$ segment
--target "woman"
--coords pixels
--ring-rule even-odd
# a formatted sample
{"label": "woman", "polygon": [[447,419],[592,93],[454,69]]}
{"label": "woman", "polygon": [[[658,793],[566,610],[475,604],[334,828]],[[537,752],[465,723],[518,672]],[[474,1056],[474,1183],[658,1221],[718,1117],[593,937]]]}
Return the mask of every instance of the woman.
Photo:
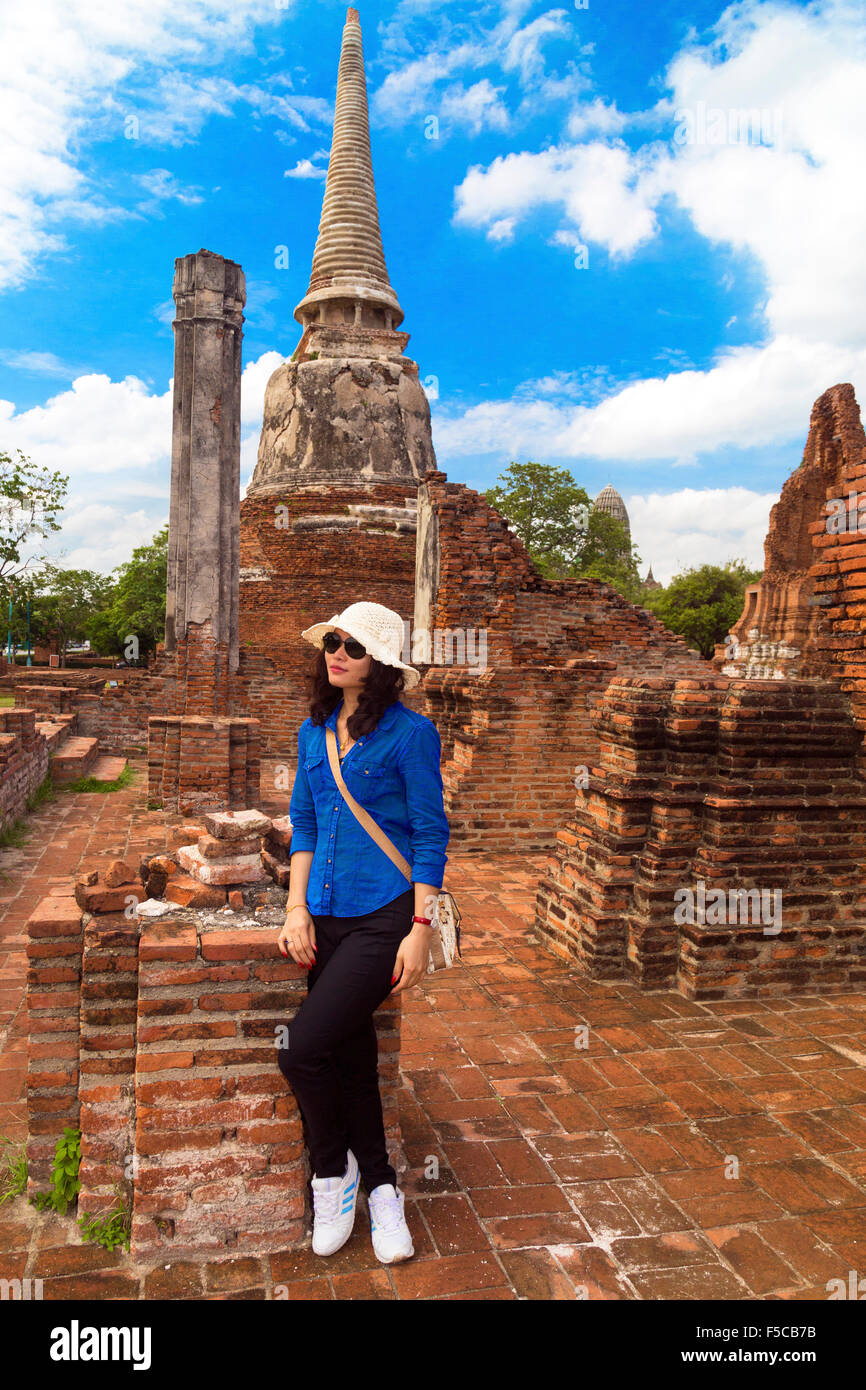
{"label": "woman", "polygon": [[[359,602],[301,634],[321,651],[314,670],[311,712],[299,730],[299,760],[289,810],[292,827],[290,884],[285,923],[277,939],[281,952],[308,967],[308,994],[288,1028],[288,1044],[279,1051],[279,1064],[296,1097],[304,1121],[313,1172],[313,1252],[331,1255],[347,1241],[353,1228],[359,1177],[368,1192],[373,1250],[383,1264],[410,1258],[415,1253],[404,1215],[404,1197],[387,1156],[378,1073],[378,1046],[373,1014],[387,996],[413,987],[425,975],[429,956],[432,908],[442,884],[449,830],[443,804],[439,734],[432,721],[403,705],[398,696],[421,679],[416,669],[402,662],[403,624],[399,614],[377,603]],[[337,786],[327,755],[326,728],[336,730],[342,776],[348,789],[412,865],[412,885],[358,821]]]}

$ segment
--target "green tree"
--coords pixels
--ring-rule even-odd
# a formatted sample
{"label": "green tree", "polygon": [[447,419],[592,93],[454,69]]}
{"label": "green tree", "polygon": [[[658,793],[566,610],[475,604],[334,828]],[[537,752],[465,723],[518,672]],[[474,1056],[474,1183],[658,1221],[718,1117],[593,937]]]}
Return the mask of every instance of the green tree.
{"label": "green tree", "polygon": [[95,614],[105,607],[109,599],[112,587],[110,579],[93,571],[78,569],[64,569],[46,561],[39,577],[40,592],[35,599],[32,626],[36,633],[42,636],[57,634],[62,665],[66,664],[66,647],[72,641],[82,641],[88,636],[88,626]]}
{"label": "green tree", "polygon": [[711,657],[716,643],[723,641],[743,613],[745,588],[759,579],[762,571],[750,570],[742,559],[734,559],[722,566],[706,565],[691,568],[675,576],[667,587],[646,593],[642,604],[651,611],[671,630],[681,635],[706,658]]}
{"label": "green tree", "polygon": [[571,574],[603,580],[630,601],[644,606],[644,593],[639,571],[641,561],[636,547],[631,542],[629,532],[623,523],[606,513],[593,509],[590,514],[585,538],[578,567]]}
{"label": "green tree", "polygon": [[526,547],[535,563],[543,572],[546,566],[567,566],[579,558],[591,503],[587,492],[576,484],[569,471],[530,461],[526,463],[512,462],[494,485],[481,495],[507,520],[510,527]]}
{"label": "green tree", "polygon": [[31,556],[22,563],[21,554],[24,544],[36,537],[46,538],[61,528],[56,516],[62,509],[69,476],[40,469],[18,449],[16,462],[10,454],[0,452],[0,578],[6,582],[8,599],[9,584],[13,577],[21,577],[33,559],[43,560],[45,556]]}
{"label": "green tree", "polygon": [[88,625],[87,634],[94,649],[102,654],[120,653],[135,660],[132,638],[136,639],[139,657],[154,651],[158,641],[163,641],[165,626],[166,580],[168,530],[167,524],[149,543],[134,549],[130,560],[117,567],[110,603],[100,612],[95,613]]}
{"label": "green tree", "polygon": [[507,520],[511,530],[521,539],[541,574],[550,579],[586,577],[602,579],[633,601],[641,601],[641,585],[638,570],[640,559],[623,524],[604,513],[596,512],[587,491],[578,484],[567,470],[530,461],[526,463],[514,462],[482,496]]}

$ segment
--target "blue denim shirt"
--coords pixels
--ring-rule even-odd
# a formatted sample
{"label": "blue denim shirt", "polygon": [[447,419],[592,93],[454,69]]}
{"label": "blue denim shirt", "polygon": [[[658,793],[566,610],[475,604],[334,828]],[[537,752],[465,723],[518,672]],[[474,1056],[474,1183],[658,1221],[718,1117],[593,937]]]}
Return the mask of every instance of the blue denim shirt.
{"label": "blue denim shirt", "polygon": [[[445,850],[450,834],[443,803],[440,736],[434,722],[396,701],[385,711],[375,728],[360,738],[342,758],[341,771],[350,793],[367,811],[412,866],[412,880],[441,888],[447,856]],[[291,852],[315,850],[309,877],[306,902],[310,913],[343,916],[363,915],[389,903],[409,889],[409,881],[359,823],[336,784],[328,762],[325,727],[335,728],[342,699],[323,725],[315,725],[309,717],[300,726],[298,767],[288,812],[292,825]]]}

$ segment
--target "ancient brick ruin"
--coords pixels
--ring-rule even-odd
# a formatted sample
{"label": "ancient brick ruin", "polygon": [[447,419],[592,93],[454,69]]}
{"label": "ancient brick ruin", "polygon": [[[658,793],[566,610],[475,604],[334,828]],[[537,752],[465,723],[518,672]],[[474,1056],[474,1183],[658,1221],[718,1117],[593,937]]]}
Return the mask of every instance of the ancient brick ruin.
{"label": "ancient brick ruin", "polygon": [[[647,987],[678,987],[687,997],[706,999],[861,985],[866,978],[866,784],[854,765],[860,738],[844,698],[829,683],[814,681],[673,680],[633,678],[612,682],[594,717],[601,741],[599,760],[558,839],[552,872],[539,883],[536,932],[549,947],[598,979],[630,978]],[[690,920],[676,921],[677,893],[708,896],[720,889],[726,895],[725,912],[695,911]]]}
{"label": "ancient brick ruin", "polygon": [[[815,404],[803,462],[786,484],[771,517],[763,579],[747,591],[745,612],[732,632],[740,640],[735,655],[717,649],[715,679],[708,669],[700,680],[616,679],[591,716],[600,740],[599,757],[560,831],[550,871],[539,884],[535,930],[540,940],[599,979],[630,978],[648,986],[674,985],[692,998],[744,997],[808,991],[825,986],[856,988],[866,979],[866,897],[862,889],[866,859],[863,678],[866,548],[856,529],[828,533],[826,518],[834,498],[849,499],[866,480],[866,442],[852,388],[846,384],[826,392]],[[716,901],[689,921],[677,920],[677,902],[716,890],[726,895],[724,914]],[[780,893],[780,920],[766,920],[761,893]]]}
{"label": "ancient brick ruin", "polygon": [[[47,1185],[56,1138],[65,1125],[81,1129],[80,1210],[96,1216],[115,1207],[119,1188],[131,1201],[133,1251],[139,1256],[260,1253],[302,1243],[309,1224],[308,1173],[300,1115],[274,1059],[278,1030],[291,1018],[305,996],[305,968],[278,956],[273,948],[286,897],[268,879],[237,891],[236,907],[220,909],[218,893],[209,908],[177,907],[153,920],[125,915],[122,909],[132,898],[147,902],[143,876],[119,863],[108,868],[103,881],[44,898],[29,921],[28,1175],[31,1194]],[[392,1161],[403,1171],[396,1106],[400,1018],[399,1002],[389,999],[376,1013],[386,1137]],[[186,842],[205,826],[180,826],[176,837]]]}
{"label": "ancient brick ruin", "polygon": [[[813,406],[802,462],[787,480],[772,511],[765,546],[765,566],[761,580],[747,590],[745,610],[731,633],[736,642],[720,645],[714,660],[725,674],[761,679],[840,676],[854,697],[856,718],[864,717],[857,683],[866,671],[862,659],[866,588],[866,522],[859,533],[857,511],[848,518],[849,494],[863,487],[866,476],[866,439],[852,385],[842,383],[823,393]],[[846,529],[832,533],[827,531],[827,500],[844,499]]]}
{"label": "ancient brick ruin", "polygon": [[452,838],[463,848],[546,847],[573,804],[575,772],[595,759],[598,741],[589,715],[613,675],[652,672],[692,675],[705,674],[707,664],[645,610],[638,609],[598,579],[549,581],[540,576],[526,549],[500,516],[476,491],[447,481],[444,473],[431,471],[418,491],[419,532],[413,639],[421,657],[434,661],[423,682],[424,711],[439,727],[443,747],[443,779]]}
{"label": "ancient brick ruin", "polygon": [[[276,1065],[275,1034],[302,1002],[305,970],[277,955],[274,937],[284,915],[292,829],[281,813],[262,815],[264,757],[294,769],[310,653],[299,632],[363,596],[405,615],[408,657],[424,676],[404,702],[432,718],[440,731],[450,855],[477,850],[550,849],[549,867],[539,882],[535,932],[544,948],[600,982],[625,978],[704,999],[862,984],[866,967],[862,753],[865,566],[858,539],[826,531],[825,500],[866,483],[864,440],[851,387],[835,387],[816,404],[804,464],[787,484],[772,517],[765,577],[747,598],[736,662],[709,664],[647,612],[595,579],[547,581],[494,507],[435,466],[428,406],[384,261],[371,164],[360,24],[350,9],[343,35],[332,151],[309,288],[297,311],[300,345],[268,382],[258,463],[243,502],[239,497],[239,391],[245,282],[240,266],[204,249],[175,262],[176,348],[166,645],[146,670],[7,672],[17,707],[4,715],[3,815],[22,803],[51,761],[59,776],[95,757],[146,751],[149,801],[170,827],[166,852],[104,867],[40,901],[28,924],[30,1191],[45,1185],[55,1141],[65,1124],[82,1128],[81,1211],[108,1210],[120,1185],[133,1209],[133,1252],[151,1255],[260,1253],[303,1243],[309,1230],[308,1166],[297,1108]],[[677,895],[776,891],[785,895],[782,921],[720,920],[710,909],[676,920]],[[388,1149],[399,1173],[404,1167],[396,1105],[401,1014],[399,997],[377,1011]]]}

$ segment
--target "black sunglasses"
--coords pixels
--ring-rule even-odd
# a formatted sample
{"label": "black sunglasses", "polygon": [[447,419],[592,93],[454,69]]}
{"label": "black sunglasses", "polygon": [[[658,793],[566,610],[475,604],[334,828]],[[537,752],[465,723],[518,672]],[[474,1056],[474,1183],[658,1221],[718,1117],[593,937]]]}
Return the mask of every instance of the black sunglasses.
{"label": "black sunglasses", "polygon": [[345,644],[346,655],[351,659],[358,660],[364,657],[367,653],[366,649],[362,644],[352,637],[345,639],[340,638],[336,632],[328,632],[323,638],[323,648],[329,654],[335,654]]}

